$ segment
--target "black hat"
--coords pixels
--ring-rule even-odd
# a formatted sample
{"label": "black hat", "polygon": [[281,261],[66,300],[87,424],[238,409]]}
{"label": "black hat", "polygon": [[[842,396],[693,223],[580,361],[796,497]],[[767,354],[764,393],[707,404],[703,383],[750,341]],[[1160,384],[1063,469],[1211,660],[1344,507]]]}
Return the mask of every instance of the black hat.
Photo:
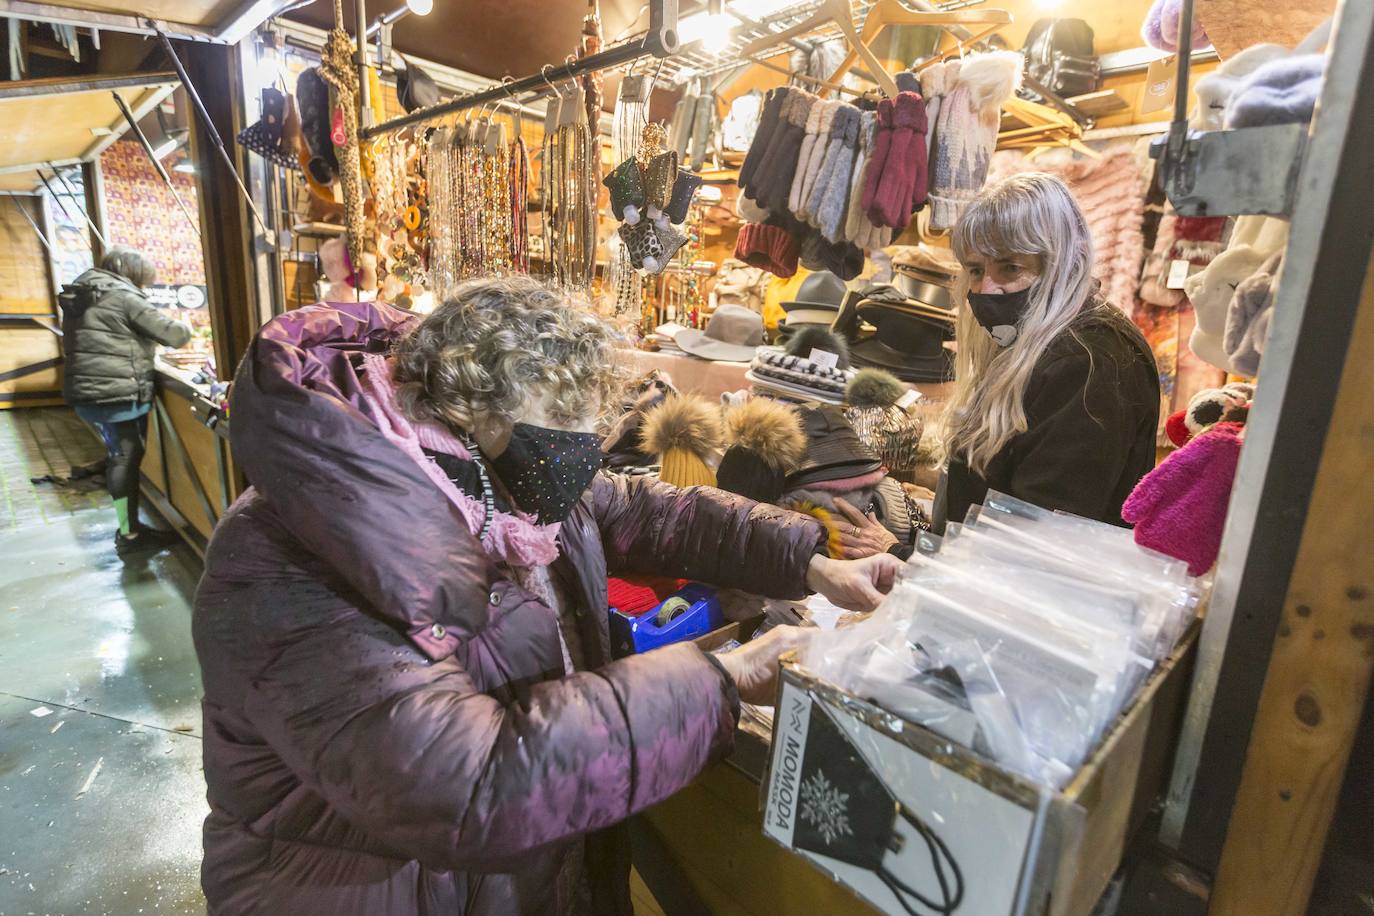
{"label": "black hat", "polygon": [[863,476],[882,469],[881,459],[863,442],[845,417],[841,407],[829,404],[801,410],[802,427],[807,439],[805,458],[797,471],[789,475],[787,482],[789,488],[794,489],[818,482]]}
{"label": "black hat", "polygon": [[807,324],[823,324],[828,326],[837,314],[847,292],[845,282],[829,271],[817,271],[810,274],[799,286],[795,300],[782,302],[781,306],[786,314],[786,326],[791,327]]}
{"label": "black hat", "polygon": [[787,475],[798,467],[806,453],[807,441],[797,412],[790,406],[765,398],[755,398],[726,414],[725,422],[729,445],[717,470],[717,487],[760,502],[776,503],[782,496]]}
{"label": "black hat", "polygon": [[859,315],[878,329],[873,336],[852,347],[851,354],[855,363],[885,369],[907,382],[947,382],[954,376],[953,353],[942,345],[954,337],[953,326],[949,320],[933,317],[924,311],[915,311],[886,303],[869,301],[859,304]]}

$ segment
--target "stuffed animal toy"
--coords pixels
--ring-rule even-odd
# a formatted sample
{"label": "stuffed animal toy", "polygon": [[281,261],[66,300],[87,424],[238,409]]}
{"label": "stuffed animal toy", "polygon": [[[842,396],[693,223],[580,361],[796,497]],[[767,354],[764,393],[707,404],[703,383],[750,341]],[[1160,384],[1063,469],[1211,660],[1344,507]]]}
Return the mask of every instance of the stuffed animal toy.
{"label": "stuffed animal toy", "polygon": [[1244,422],[1254,395],[1254,384],[1241,382],[1233,382],[1219,388],[1201,390],[1194,395],[1185,409],[1178,411],[1169,418],[1166,424],[1166,430],[1171,441],[1180,448],[1215,424],[1221,422]]}
{"label": "stuffed animal toy", "polygon": [[717,486],[716,474],[712,467],[723,443],[724,433],[719,407],[702,398],[688,395],[675,395],[645,413],[641,433],[643,453],[659,456],[661,468],[660,479],[675,486],[688,487],[698,485]]}
{"label": "stuffed animal toy", "polygon": [[1188,342],[1192,352],[1206,362],[1224,370],[1229,369],[1229,360],[1223,345],[1226,315],[1237,286],[1262,266],[1267,256],[1248,244],[1226,249],[1203,270],[1184,280],[1184,291],[1196,311],[1196,325]]}
{"label": "stuffed animal toy", "polygon": [[1244,425],[1222,421],[1171,455],[1153,471],[1141,480],[1123,506],[1122,518],[1135,526],[1134,537],[1137,544],[1187,562],[1190,575],[1200,576],[1212,567],[1219,551],[1233,484],[1244,437]]}
{"label": "stuffed animal toy", "polygon": [[792,407],[767,398],[756,397],[727,413],[725,419],[727,448],[717,471],[717,487],[760,502],[776,503],[784,491],[786,477],[800,466],[807,444],[799,416]]}

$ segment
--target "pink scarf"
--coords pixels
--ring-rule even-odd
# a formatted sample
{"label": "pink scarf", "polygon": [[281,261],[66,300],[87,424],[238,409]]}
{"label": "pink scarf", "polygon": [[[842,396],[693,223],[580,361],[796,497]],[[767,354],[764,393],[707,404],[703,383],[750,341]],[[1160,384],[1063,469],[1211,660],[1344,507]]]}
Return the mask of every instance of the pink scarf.
{"label": "pink scarf", "polygon": [[[365,373],[361,381],[364,397],[371,408],[381,433],[416,462],[465,519],[473,535],[479,535],[485,512],[483,502],[459,489],[424,449],[449,454],[462,459],[471,459],[471,454],[461,441],[439,423],[410,421],[398,407],[391,361],[382,354],[364,354],[363,359]],[[512,566],[528,568],[548,565],[558,557],[557,536],[560,524],[538,525],[529,515],[496,511],[483,546],[489,555]]]}

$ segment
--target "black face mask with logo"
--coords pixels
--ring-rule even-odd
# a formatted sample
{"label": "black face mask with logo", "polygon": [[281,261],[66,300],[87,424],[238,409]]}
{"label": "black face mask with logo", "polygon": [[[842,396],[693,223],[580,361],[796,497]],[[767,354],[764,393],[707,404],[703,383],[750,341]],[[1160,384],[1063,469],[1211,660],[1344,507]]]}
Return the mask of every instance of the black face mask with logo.
{"label": "black face mask with logo", "polygon": [[[796,823],[794,841],[796,846],[876,873],[906,911],[914,916],[923,913],[914,903],[939,916],[951,914],[961,905],[964,895],[963,875],[948,846],[931,827],[896,799],[818,701],[811,705],[804,758],[800,770],[801,809]],[[937,886],[922,892],[894,873],[884,861],[888,853],[899,853],[911,841],[919,841],[926,847]]]}
{"label": "black face mask with logo", "polygon": [[593,433],[570,432],[516,422],[507,449],[489,462],[519,509],[536,516],[541,525],[564,521],[593,480],[601,465],[600,437]]}
{"label": "black face mask with logo", "polygon": [[969,305],[977,322],[986,329],[999,346],[1006,347],[1015,342],[1019,332],[1019,322],[1029,307],[1032,285],[1018,292],[989,294],[970,292],[967,297]]}

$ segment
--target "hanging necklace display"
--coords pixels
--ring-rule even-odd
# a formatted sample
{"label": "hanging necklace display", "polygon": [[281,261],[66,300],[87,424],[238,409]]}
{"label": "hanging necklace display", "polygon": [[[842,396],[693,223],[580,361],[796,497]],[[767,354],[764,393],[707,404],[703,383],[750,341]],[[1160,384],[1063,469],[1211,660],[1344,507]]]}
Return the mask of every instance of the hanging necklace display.
{"label": "hanging necklace display", "polygon": [[[648,75],[636,75],[632,71],[621,80],[612,122],[611,142],[613,162],[621,163],[631,157],[637,148],[641,130],[647,122],[648,102],[652,84]],[[614,314],[619,317],[638,317],[642,303],[642,278],[633,266],[627,246],[618,233],[611,238],[608,279],[615,292]]]}
{"label": "hanging necklace display", "polygon": [[590,165],[594,153],[593,138],[586,120],[585,100],[579,87],[565,93],[555,89],[555,100],[551,100],[546,126],[541,175],[541,188],[544,235],[552,280],[557,286],[586,295],[589,290],[595,269],[596,223],[595,186],[589,181]]}
{"label": "hanging necklace display", "polygon": [[342,0],[334,0],[334,27],[327,35],[321,55],[319,75],[337,93],[343,130],[338,155],[344,203],[348,252],[353,264],[362,264],[366,235],[366,221],[364,208],[356,99],[358,90],[358,75],[352,64],[352,44],[343,26]]}

